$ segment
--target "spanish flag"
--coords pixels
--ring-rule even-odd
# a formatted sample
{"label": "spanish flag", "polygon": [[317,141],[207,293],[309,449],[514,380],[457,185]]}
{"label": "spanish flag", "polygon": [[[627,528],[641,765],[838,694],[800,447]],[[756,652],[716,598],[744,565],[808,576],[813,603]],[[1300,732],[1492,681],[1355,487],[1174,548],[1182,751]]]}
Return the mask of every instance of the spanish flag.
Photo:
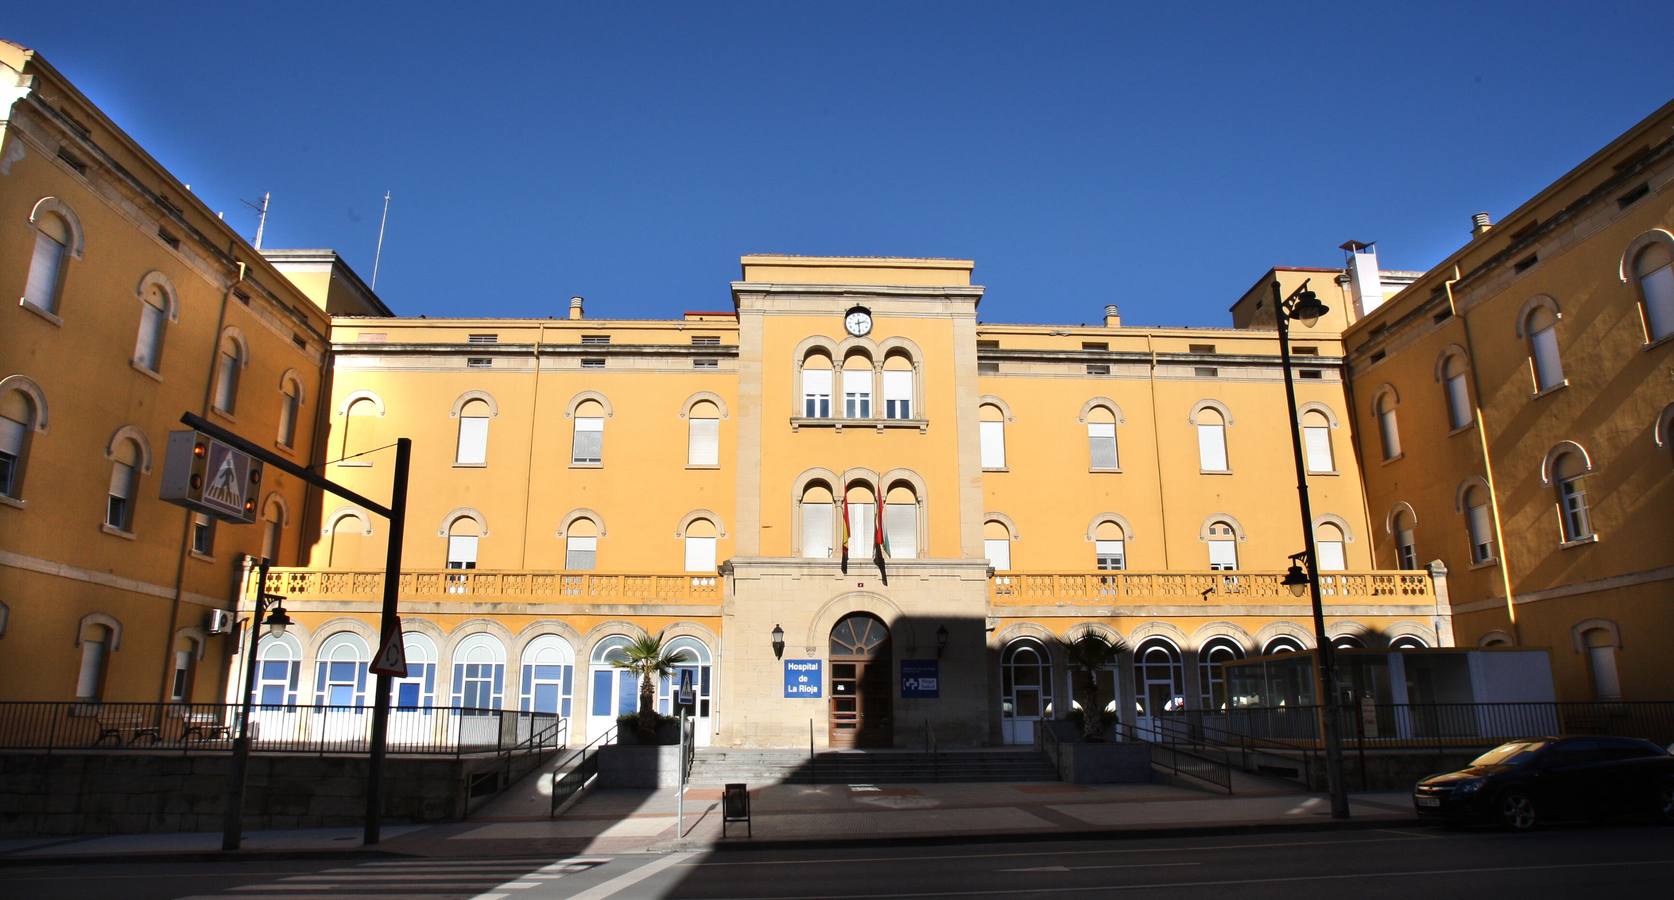
{"label": "spanish flag", "polygon": [[874,543],[874,559],[879,569],[882,582],[887,586],[887,572],[885,566],[885,557],[890,554],[883,516],[884,507],[880,493],[879,502],[875,503]]}
{"label": "spanish flag", "polygon": [[842,532],[840,537],[841,545],[841,570],[843,574],[847,574],[849,555],[850,529],[850,511],[846,491],[842,503]]}

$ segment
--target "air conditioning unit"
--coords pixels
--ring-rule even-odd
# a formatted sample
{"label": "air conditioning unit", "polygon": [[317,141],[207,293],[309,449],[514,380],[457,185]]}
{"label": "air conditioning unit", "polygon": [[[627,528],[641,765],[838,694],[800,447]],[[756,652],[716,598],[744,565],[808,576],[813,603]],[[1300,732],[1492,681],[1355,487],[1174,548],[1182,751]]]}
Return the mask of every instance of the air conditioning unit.
{"label": "air conditioning unit", "polygon": [[233,630],[234,622],[234,615],[231,611],[220,609],[211,609],[208,615],[206,631],[210,634],[222,634],[229,633]]}

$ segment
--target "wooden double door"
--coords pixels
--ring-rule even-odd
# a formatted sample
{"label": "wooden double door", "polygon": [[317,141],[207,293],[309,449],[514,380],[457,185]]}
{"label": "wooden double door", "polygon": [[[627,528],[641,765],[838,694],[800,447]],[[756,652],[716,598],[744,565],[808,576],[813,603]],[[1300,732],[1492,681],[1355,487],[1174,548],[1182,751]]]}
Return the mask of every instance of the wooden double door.
{"label": "wooden double door", "polygon": [[893,666],[888,630],[878,618],[857,612],[839,621],[831,635],[828,745],[834,749],[892,746],[893,734],[892,708]]}

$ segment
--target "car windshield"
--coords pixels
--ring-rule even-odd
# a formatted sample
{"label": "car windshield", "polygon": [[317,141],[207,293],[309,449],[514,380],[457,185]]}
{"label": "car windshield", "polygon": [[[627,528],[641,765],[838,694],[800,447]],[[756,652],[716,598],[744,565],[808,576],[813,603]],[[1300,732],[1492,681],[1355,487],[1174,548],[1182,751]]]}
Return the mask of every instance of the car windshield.
{"label": "car windshield", "polygon": [[1472,766],[1518,765],[1527,761],[1550,742],[1545,741],[1521,741],[1505,743],[1478,757],[1472,761]]}

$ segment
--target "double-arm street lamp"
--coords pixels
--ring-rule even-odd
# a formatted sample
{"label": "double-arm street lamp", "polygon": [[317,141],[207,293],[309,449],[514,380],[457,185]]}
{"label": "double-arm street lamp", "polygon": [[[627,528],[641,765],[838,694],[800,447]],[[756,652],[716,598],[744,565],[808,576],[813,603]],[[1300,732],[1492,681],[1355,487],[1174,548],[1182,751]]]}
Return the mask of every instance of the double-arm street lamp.
{"label": "double-arm street lamp", "polygon": [[1288,297],[1281,298],[1281,287],[1276,277],[1271,286],[1278,331],[1305,547],[1304,552],[1291,556],[1292,564],[1282,582],[1298,597],[1304,588],[1310,593],[1315,636],[1316,690],[1320,705],[1321,726],[1332,817],[1347,819],[1349,812],[1343,777],[1341,745],[1338,733],[1336,675],[1334,667],[1334,649],[1325,628],[1318,567],[1318,558],[1306,478],[1306,471],[1294,385],[1289,344],[1289,320],[1294,319],[1311,328],[1328,310],[1304,280]]}

